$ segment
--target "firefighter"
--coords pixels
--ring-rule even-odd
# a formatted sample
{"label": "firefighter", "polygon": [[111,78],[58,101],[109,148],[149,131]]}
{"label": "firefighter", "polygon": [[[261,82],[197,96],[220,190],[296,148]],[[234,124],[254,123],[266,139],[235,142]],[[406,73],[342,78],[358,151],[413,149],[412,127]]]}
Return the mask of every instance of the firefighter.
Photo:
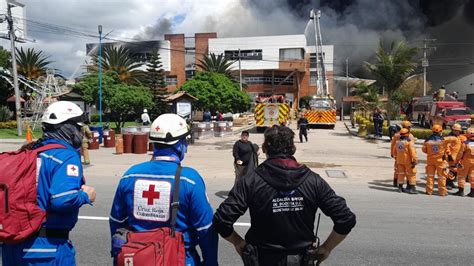
{"label": "firefighter", "polygon": [[[406,120],[401,123],[402,128],[407,129],[408,129],[408,139],[410,139],[413,143],[415,140],[414,136],[410,133],[412,125],[412,123],[410,121]],[[391,157],[395,159],[395,156],[394,153],[396,149],[396,144],[400,137],[400,135],[399,133],[395,133],[391,141]],[[396,160],[395,160],[394,165],[393,184],[394,188],[395,187],[399,186],[397,184],[398,177],[397,176],[397,170],[396,166],[397,166]],[[407,185],[407,190],[408,188],[408,183]]]}
{"label": "firefighter", "polygon": [[462,134],[462,129],[461,125],[456,123],[451,127],[451,131],[445,139],[448,142],[450,153],[448,156],[449,171],[446,182],[446,186],[448,190],[450,190],[455,187],[454,181],[456,177],[457,173],[457,169],[456,165],[458,164],[458,159],[457,161],[458,154],[461,148],[461,144],[462,144],[460,139],[463,135]]}
{"label": "firefighter", "polygon": [[462,147],[460,153],[460,157],[459,159],[461,167],[458,176],[458,185],[459,191],[453,195],[464,196],[464,186],[466,177],[468,176],[471,187],[470,193],[467,195],[474,198],[474,128],[469,128],[467,131],[467,140],[463,142]]}
{"label": "firefighter", "polygon": [[[396,160],[396,168],[398,179],[398,190],[401,194],[401,192],[406,192],[412,194],[416,194],[416,169],[415,167],[418,162],[417,156],[413,141],[409,138],[409,131],[407,128],[403,128],[399,133],[399,139],[396,144],[396,147],[394,152],[394,156]],[[406,191],[403,189],[403,185],[405,177],[407,178],[407,187]]]}
{"label": "firefighter", "polygon": [[448,165],[446,161],[447,154],[449,154],[449,149],[447,143],[444,139],[442,135],[442,127],[439,125],[435,125],[431,128],[433,133],[424,143],[422,149],[423,152],[427,154],[426,177],[426,194],[432,195],[433,191],[435,173],[438,175],[438,194],[441,196],[447,196],[446,179],[447,175]]}

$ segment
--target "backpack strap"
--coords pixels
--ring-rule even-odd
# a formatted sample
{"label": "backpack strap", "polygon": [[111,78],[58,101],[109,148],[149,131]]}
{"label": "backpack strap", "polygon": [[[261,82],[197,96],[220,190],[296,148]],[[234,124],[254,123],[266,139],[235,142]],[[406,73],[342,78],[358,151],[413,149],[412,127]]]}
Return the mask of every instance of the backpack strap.
{"label": "backpack strap", "polygon": [[55,149],[67,149],[66,147],[60,144],[45,144],[47,145],[42,145],[41,147],[34,149],[34,150],[37,154],[48,150]]}
{"label": "backpack strap", "polygon": [[172,211],[171,212],[171,236],[173,237],[175,236],[176,226],[177,214],[179,207],[179,197],[180,183],[180,179],[182,168],[182,167],[179,163],[175,174],[174,182],[173,201],[171,204]]}

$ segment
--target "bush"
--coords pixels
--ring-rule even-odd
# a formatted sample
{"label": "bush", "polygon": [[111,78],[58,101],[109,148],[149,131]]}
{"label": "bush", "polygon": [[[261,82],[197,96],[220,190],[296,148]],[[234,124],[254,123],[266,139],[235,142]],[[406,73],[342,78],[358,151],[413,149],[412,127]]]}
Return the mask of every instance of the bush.
{"label": "bush", "polygon": [[13,118],[14,113],[13,112],[9,110],[7,106],[0,106],[0,122],[6,122]]}
{"label": "bush", "polygon": [[16,121],[9,121],[7,122],[0,122],[0,129],[13,129],[17,128],[17,124]]}
{"label": "bush", "polygon": [[[98,114],[91,114],[90,117],[90,122],[94,123],[95,122],[100,122],[100,115]],[[108,115],[103,114],[102,117],[102,121],[105,122],[103,121],[107,121],[110,119],[106,116]]]}

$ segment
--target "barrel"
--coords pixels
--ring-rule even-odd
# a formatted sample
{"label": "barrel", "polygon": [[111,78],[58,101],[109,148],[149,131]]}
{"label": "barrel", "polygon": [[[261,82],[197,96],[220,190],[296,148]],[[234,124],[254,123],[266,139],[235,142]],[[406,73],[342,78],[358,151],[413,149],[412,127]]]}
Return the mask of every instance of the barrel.
{"label": "barrel", "polygon": [[149,142],[148,145],[148,151],[152,151],[150,152],[154,151],[154,146],[152,142]]}
{"label": "barrel", "polygon": [[123,136],[123,147],[124,153],[132,153],[133,151],[133,145],[134,135],[130,133],[124,133]]}
{"label": "barrel", "polygon": [[115,147],[116,138],[115,137],[115,131],[112,129],[108,130],[105,130],[103,136],[104,134],[104,147],[111,148]]}
{"label": "barrel", "polygon": [[103,140],[103,128],[100,126],[90,126],[90,130],[93,131],[98,132],[98,143],[101,144],[102,144]]}
{"label": "barrel", "polygon": [[88,149],[92,150],[99,149],[99,132],[95,131],[92,131],[93,137],[91,141],[90,143],[89,141]]}
{"label": "barrel", "polygon": [[116,135],[115,141],[116,147],[116,154],[123,154],[124,152],[124,143],[123,138],[121,134],[117,134],[119,135]]}
{"label": "barrel", "polygon": [[148,134],[146,134],[142,132],[137,132],[134,134],[133,147],[133,153],[138,154],[146,154],[148,150]]}

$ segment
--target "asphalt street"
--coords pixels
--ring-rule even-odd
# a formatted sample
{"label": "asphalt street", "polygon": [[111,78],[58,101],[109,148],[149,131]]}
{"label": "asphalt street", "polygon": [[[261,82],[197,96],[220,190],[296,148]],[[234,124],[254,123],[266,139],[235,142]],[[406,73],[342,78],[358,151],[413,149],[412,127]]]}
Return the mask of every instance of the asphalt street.
{"label": "asphalt street", "polygon": [[[329,258],[324,264],[329,265],[473,265],[474,215],[474,199],[469,197],[413,195],[399,193],[392,187],[393,161],[389,155],[389,143],[381,140],[367,140],[349,135],[343,124],[338,124],[334,130],[322,129],[309,130],[309,143],[296,143],[297,150],[296,158],[324,177],[339,195],[345,198],[349,206],[357,216],[357,225],[345,241],[332,252]],[[80,212],[81,218],[72,233],[72,239],[77,251],[76,257],[78,265],[110,265],[110,237],[107,219],[116,187],[122,174],[133,164],[149,160],[150,155],[114,155],[115,149],[102,149],[91,151],[92,165],[85,168],[87,183],[97,189],[97,200],[94,206],[84,206]],[[209,199],[213,208],[217,208],[226,196],[234,182],[231,148],[238,136],[202,140],[191,146],[183,164],[197,169],[205,179]],[[219,251],[219,261],[221,265],[242,265],[241,260],[231,245],[220,238]],[[424,162],[426,158],[418,144],[417,149],[421,162],[418,166],[418,191],[424,191]],[[320,237],[323,241],[331,231],[332,221],[323,214],[320,226]],[[240,220],[236,230],[243,235],[248,229],[250,218],[247,213]],[[326,170],[342,170],[346,177],[328,177]],[[250,140],[260,145],[263,141],[263,134],[251,133]],[[0,146],[0,151],[12,150],[19,145],[2,142]],[[264,155],[260,155],[260,160],[264,160]]]}

